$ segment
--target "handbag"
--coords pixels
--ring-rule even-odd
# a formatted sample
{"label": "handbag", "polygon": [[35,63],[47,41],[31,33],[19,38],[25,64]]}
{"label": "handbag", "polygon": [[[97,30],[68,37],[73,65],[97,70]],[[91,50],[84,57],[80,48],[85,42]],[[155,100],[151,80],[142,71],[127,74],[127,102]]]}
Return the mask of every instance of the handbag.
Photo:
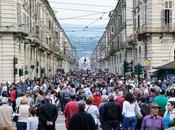
{"label": "handbag", "polygon": [[143,116],[140,110],[140,108],[136,102],[135,104],[135,108],[134,108],[136,116],[138,119],[141,119]]}
{"label": "handbag", "polygon": [[[18,121],[18,117],[20,116],[16,115],[15,115],[12,120],[13,121],[17,123]],[[19,112],[19,106],[17,109],[17,115]]]}

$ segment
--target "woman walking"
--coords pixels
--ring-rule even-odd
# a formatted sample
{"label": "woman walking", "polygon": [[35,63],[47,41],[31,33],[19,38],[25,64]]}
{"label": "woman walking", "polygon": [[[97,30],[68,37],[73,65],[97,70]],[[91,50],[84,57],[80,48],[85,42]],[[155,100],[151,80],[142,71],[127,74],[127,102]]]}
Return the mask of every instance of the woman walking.
{"label": "woman walking", "polygon": [[132,93],[128,93],[125,98],[125,101],[123,103],[123,109],[122,114],[124,115],[123,122],[123,130],[128,130],[130,127],[130,130],[135,130],[136,125],[137,121],[135,110],[136,103],[134,102],[136,101],[134,95]]}

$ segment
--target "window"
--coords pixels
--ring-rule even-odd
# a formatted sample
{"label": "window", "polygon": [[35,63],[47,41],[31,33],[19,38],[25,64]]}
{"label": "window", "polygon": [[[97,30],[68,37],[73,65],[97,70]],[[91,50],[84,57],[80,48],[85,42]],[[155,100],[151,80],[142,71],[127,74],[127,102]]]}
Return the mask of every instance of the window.
{"label": "window", "polygon": [[1,16],[2,18],[1,14],[1,10],[2,6],[1,8],[2,4],[2,1],[0,0],[0,28],[1,26]]}
{"label": "window", "polygon": [[168,1],[165,1],[165,8],[168,8]]}
{"label": "window", "polygon": [[169,1],[169,8],[172,8],[172,1]]}
{"label": "window", "polygon": [[167,8],[165,11],[165,16],[164,21],[165,19],[165,25],[169,24],[169,10]]}
{"label": "window", "polygon": [[165,7],[164,5],[165,9],[169,9],[172,8],[172,0],[168,0],[166,1],[165,2]]}
{"label": "window", "polygon": [[17,21],[18,25],[21,25],[21,7],[20,3],[17,3]]}
{"label": "window", "polygon": [[140,15],[138,15],[138,30],[140,27]]}
{"label": "window", "polygon": [[165,8],[163,17],[164,21],[164,24],[167,25],[172,24],[172,10],[166,9]]}
{"label": "window", "polygon": [[163,17],[163,22],[164,26],[166,26],[171,27],[172,25],[172,0],[166,0],[164,4]]}
{"label": "window", "polygon": [[36,36],[39,37],[39,32],[40,34],[39,30],[40,32],[39,28],[38,24],[37,26],[36,24]]}
{"label": "window", "polygon": [[30,50],[30,60],[32,60],[33,54],[31,47]]}

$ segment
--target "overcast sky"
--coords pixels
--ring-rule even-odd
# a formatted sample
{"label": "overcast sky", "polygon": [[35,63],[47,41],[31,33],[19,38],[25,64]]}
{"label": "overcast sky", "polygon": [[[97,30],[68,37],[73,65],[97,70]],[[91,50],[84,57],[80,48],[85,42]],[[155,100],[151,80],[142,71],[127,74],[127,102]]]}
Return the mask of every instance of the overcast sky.
{"label": "overcast sky", "polygon": [[[89,26],[99,25],[103,25],[107,24],[108,20],[108,16],[109,12],[110,11],[114,9],[117,3],[117,0],[49,0],[52,7],[55,12],[56,10],[56,14],[58,19],[61,24],[75,24]],[[90,16],[87,16],[88,15]]]}
{"label": "overcast sky", "polygon": [[75,46],[78,53],[79,57],[87,56],[91,56],[90,55],[92,51],[95,47],[98,41],[102,35],[107,24],[109,20],[109,19],[108,15],[110,11],[114,9],[117,3],[117,0],[49,0],[51,6],[55,12],[57,18],[59,22],[64,29],[66,33],[70,39],[72,44]]}

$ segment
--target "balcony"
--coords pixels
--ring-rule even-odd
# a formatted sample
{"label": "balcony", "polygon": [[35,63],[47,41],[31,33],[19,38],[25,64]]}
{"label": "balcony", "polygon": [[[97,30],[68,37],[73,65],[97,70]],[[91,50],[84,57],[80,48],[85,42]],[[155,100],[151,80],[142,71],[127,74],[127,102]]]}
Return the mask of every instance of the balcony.
{"label": "balcony", "polygon": [[57,55],[56,53],[56,57],[58,61],[66,59],[65,58],[64,54],[61,50]]}
{"label": "balcony", "polygon": [[117,51],[117,49],[115,45],[114,44],[113,42],[110,46],[109,55],[114,55]]}

